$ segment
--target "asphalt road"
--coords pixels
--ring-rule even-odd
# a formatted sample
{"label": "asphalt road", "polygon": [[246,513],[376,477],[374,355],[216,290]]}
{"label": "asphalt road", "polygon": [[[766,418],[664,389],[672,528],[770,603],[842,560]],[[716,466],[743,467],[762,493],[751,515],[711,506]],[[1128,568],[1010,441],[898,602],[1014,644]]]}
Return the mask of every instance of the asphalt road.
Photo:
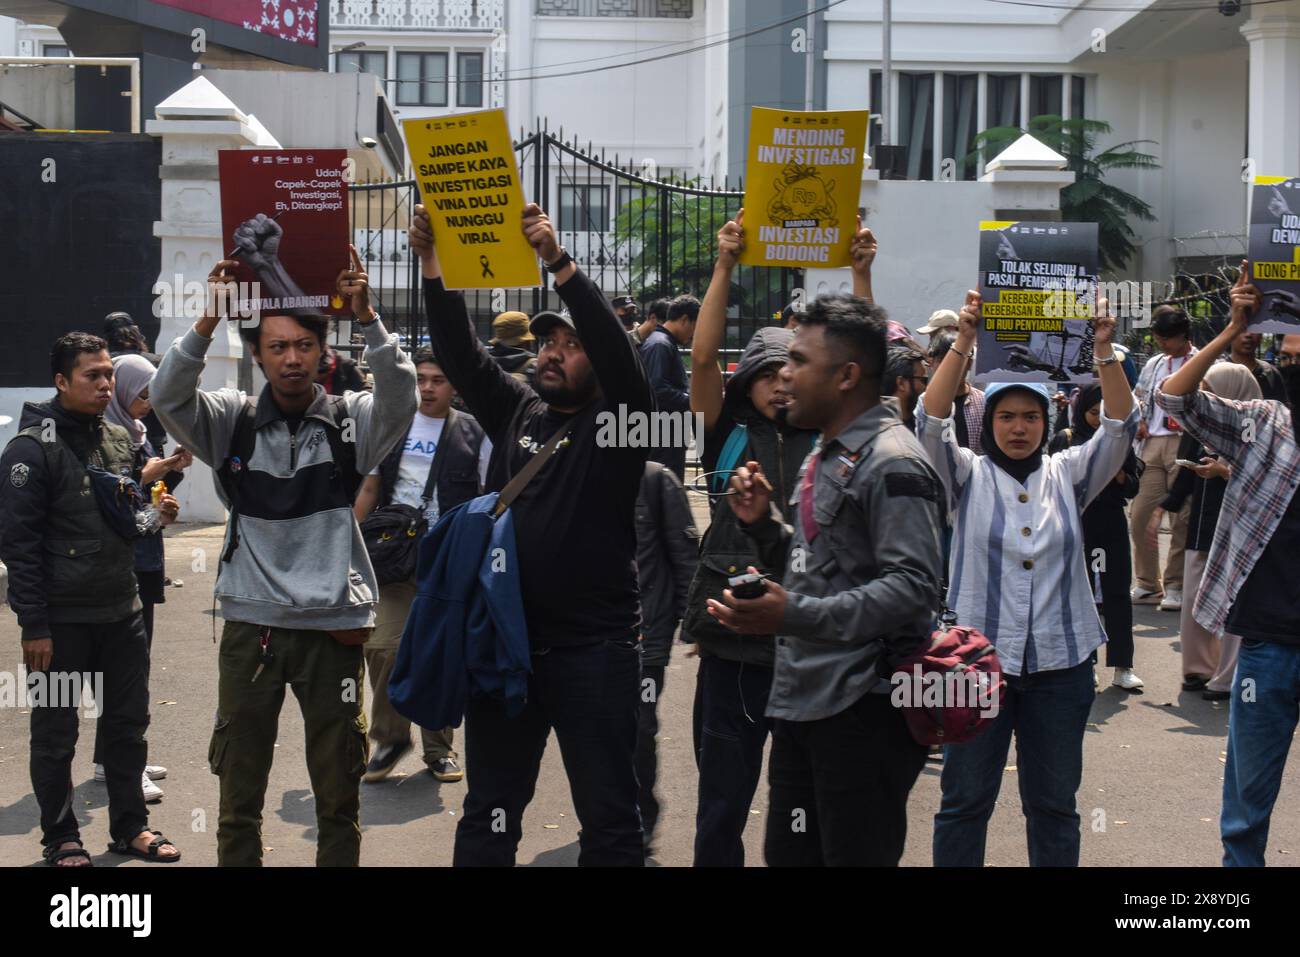
{"label": "asphalt road", "polygon": [[[1141,606],[1136,612],[1137,671],[1147,683],[1145,693],[1127,693],[1108,686],[1110,671],[1102,669],[1105,689],[1096,698],[1085,742],[1084,777],[1078,800],[1083,823],[1082,864],[1218,866],[1221,856],[1218,828],[1228,707],[1181,691],[1176,614]],[[216,647],[213,643],[212,593],[221,529],[216,526],[180,526],[168,533],[168,574],[184,586],[167,589],[167,603],[158,609],[153,655],[149,761],[169,768],[163,802],[151,806],[151,821],[182,848],[185,866],[216,864],[217,779],[208,771],[206,755],[216,700]],[[465,785],[436,783],[413,752],[387,782],[362,785],[363,865],[448,865]],[[664,806],[654,862],[667,867],[691,864],[696,787],[690,721],[696,662],[677,646],[661,701],[660,784]],[[283,710],[264,818],[265,862],[271,866],[305,866],[314,863],[315,817],[303,754],[303,725],[291,694]],[[6,701],[0,717],[0,865],[27,866],[40,861],[38,814],[28,775],[28,716]],[[578,825],[557,747],[552,739],[544,759],[535,798],[526,815],[518,862],[527,865],[576,865]],[[151,866],[102,853],[108,841],[105,787],[93,782],[90,749],[93,721],[82,718],[82,742],[74,762],[75,804],[86,844],[100,865]],[[1021,867],[1028,863],[1013,750],[988,836],[987,863]],[[905,865],[929,865],[931,820],[939,799],[939,765],[926,767],[911,795]],[[1300,803],[1295,762],[1291,763],[1274,813],[1268,864],[1293,865],[1300,856]],[[759,785],[745,837],[747,864],[760,867],[767,801],[765,784]],[[0,617],[0,672],[15,673],[21,661],[16,623],[6,607]]]}

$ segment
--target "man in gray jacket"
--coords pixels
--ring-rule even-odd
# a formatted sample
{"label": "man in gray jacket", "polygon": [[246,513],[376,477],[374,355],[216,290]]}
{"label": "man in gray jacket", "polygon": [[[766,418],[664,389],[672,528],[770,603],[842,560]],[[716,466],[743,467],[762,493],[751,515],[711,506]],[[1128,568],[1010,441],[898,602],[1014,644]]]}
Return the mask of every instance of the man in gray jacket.
{"label": "man in gray jacket", "polygon": [[[256,402],[237,390],[199,391],[198,384],[212,335],[220,321],[212,309],[165,354],[150,391],[153,406],[170,434],[216,471],[221,499],[232,510],[215,590],[225,623],[219,657],[219,704],[209,754],[210,769],[220,777],[219,865],[256,866],[262,862],[261,817],[285,686],[291,685],[302,709],[306,734],[306,757],[316,803],[319,866],[355,866],[360,862],[359,783],[367,761],[365,722],[361,707],[362,645],[374,623],[378,586],[351,508],[361,476],[374,468],[410,425],[417,405],[415,368],[370,306],[367,279],[353,250],[353,269],[342,272],[337,283],[366,339],[375,390],[330,397],[313,381],[329,325],[326,317],[263,316],[257,324],[240,330],[268,381]],[[209,276],[210,289],[227,283],[235,262],[221,261]]]}
{"label": "man in gray jacket", "polygon": [[889,679],[897,662],[918,649],[933,626],[941,577],[939,482],[916,439],[879,397],[885,357],[885,319],[880,309],[858,298],[831,295],[817,300],[802,318],[780,376],[790,424],[822,431],[820,446],[805,462],[789,512],[795,528],[782,524],[757,461],[737,470],[729,499],[739,521],[756,541],[765,567],[784,568],[783,586],[769,580],[761,597],[745,600],[725,590],[723,602],[709,601],[710,612],[725,626],[742,635],[777,634],[776,660],[767,713],[773,720],[769,811],[764,853],[769,866],[896,866],[905,846],[907,797],[925,761],[926,748],[911,739],[902,712],[891,706]]}

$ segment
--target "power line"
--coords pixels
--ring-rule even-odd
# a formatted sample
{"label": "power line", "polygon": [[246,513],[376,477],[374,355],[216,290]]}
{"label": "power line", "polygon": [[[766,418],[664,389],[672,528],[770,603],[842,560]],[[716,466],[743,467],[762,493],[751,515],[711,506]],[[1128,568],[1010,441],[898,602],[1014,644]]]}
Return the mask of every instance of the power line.
{"label": "power line", "polygon": [[[1218,2],[1206,3],[1201,2],[1164,5],[1156,5],[1138,0],[1128,5],[1107,5],[1089,4],[1085,7],[1070,0],[1061,3],[1047,2],[1047,0],[986,0],[984,2],[1072,12],[1076,11],[1089,12],[1093,11],[1104,12],[1169,12],[1219,10],[1220,6]],[[1242,8],[1286,2],[1290,0],[1243,0]]]}
{"label": "power line", "polygon": [[[679,50],[604,66],[550,73],[531,73],[521,76],[505,76],[484,74],[470,81],[460,77],[436,80],[385,78],[384,83],[429,84],[440,84],[448,86],[458,86],[463,83],[528,82],[540,80],[593,74],[660,61],[690,54],[743,39],[800,21],[845,2],[845,0],[831,0],[823,5],[809,11],[740,33],[723,35],[715,34],[721,38]],[[536,68],[544,70],[565,64],[554,64]],[[569,62],[591,62],[590,59]]]}

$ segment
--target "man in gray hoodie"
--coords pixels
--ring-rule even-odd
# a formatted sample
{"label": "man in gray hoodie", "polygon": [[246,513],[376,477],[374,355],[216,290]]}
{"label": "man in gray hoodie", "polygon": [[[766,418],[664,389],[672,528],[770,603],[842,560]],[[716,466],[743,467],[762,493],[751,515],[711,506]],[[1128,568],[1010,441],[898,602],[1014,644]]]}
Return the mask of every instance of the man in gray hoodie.
{"label": "man in gray hoodie", "polygon": [[[318,827],[317,866],[355,866],[360,862],[359,784],[367,759],[366,727],[361,705],[362,648],[374,623],[378,587],[351,506],[361,476],[374,468],[408,428],[417,407],[416,370],[370,306],[367,279],[353,250],[353,268],[342,272],[337,283],[366,339],[375,390],[330,397],[313,381],[329,325],[325,317],[267,316],[240,331],[268,382],[256,400],[230,388],[208,393],[197,388],[218,319],[213,308],[165,354],[151,388],[151,403],[170,434],[216,471],[221,499],[232,510],[215,590],[225,622],[219,656],[219,702],[209,754],[210,769],[221,778],[217,860],[220,866],[259,866],[262,857],[261,816],[286,684],[292,686],[305,720],[307,764],[315,798]],[[228,283],[235,262],[222,260],[209,275],[210,289]]]}

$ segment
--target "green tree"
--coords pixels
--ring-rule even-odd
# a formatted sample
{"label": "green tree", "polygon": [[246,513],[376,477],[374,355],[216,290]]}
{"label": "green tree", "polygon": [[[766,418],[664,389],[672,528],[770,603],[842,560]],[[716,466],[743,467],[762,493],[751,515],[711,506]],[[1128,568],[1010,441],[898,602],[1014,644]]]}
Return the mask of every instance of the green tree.
{"label": "green tree", "polygon": [[1026,130],[1016,127],[994,127],[977,134],[974,150],[963,159],[964,164],[979,167],[981,150],[988,159],[992,159],[1026,132],[1068,159],[1067,168],[1076,174],[1075,182],[1061,191],[1061,214],[1065,221],[1098,223],[1100,263],[1103,270],[1121,270],[1134,256],[1136,234],[1129,224],[1130,216],[1146,222],[1155,220],[1150,206],[1138,197],[1106,181],[1107,174],[1115,170],[1160,168],[1155,156],[1141,151],[1139,147],[1156,141],[1138,140],[1121,143],[1099,152],[1096,147],[1097,138],[1112,133],[1111,125],[1103,121],[1088,119],[1065,119],[1056,115],[1043,115],[1032,118]]}
{"label": "green tree", "polygon": [[[712,276],[716,253],[716,235],[725,223],[735,216],[741,205],[738,198],[705,193],[697,194],[651,187],[636,191],[615,217],[614,236],[616,246],[627,249],[631,278],[630,295],[643,302],[661,296],[688,293],[702,298]],[[786,270],[764,267],[739,266],[734,272],[729,303],[738,307],[743,325],[770,323],[772,314],[785,306],[793,280]]]}

